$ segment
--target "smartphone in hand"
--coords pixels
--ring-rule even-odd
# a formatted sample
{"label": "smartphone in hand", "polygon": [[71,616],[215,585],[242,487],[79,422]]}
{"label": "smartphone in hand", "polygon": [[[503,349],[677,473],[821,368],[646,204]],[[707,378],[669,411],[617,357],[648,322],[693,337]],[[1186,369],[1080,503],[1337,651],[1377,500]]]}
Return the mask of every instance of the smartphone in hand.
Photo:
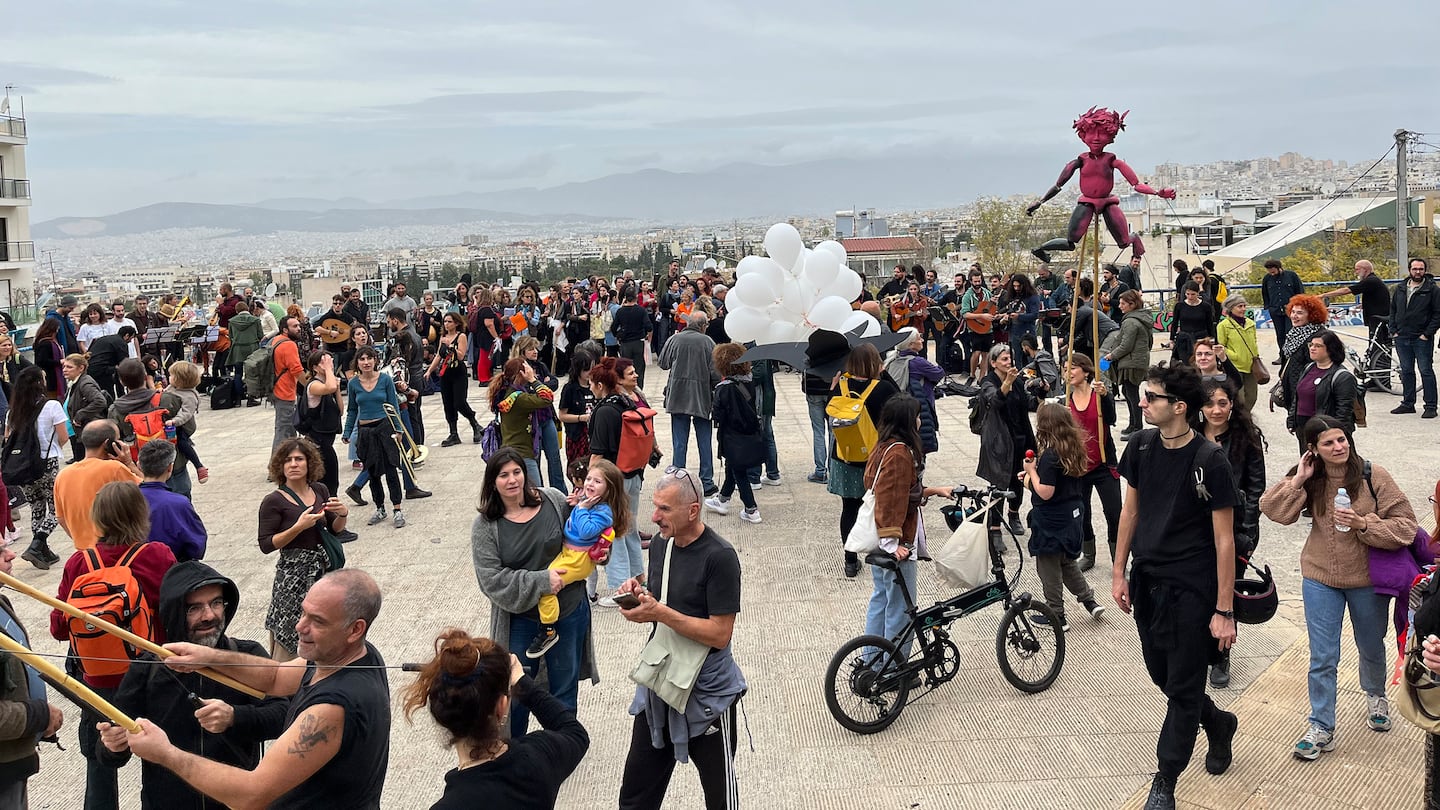
{"label": "smartphone in hand", "polygon": [[632,609],[640,606],[640,601],[636,595],[626,592],[615,594],[612,598],[619,607],[626,609]]}

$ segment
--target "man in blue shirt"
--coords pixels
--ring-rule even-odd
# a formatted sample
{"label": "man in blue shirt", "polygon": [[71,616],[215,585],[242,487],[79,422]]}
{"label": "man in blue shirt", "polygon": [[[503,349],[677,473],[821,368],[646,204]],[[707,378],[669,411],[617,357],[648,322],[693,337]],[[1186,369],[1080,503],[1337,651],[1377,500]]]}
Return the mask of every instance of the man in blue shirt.
{"label": "man in blue shirt", "polygon": [[189,499],[170,490],[166,483],[172,474],[177,448],[168,441],[149,441],[138,452],[137,464],[144,478],[140,488],[150,507],[150,531],[148,539],[153,542],[162,542],[171,548],[178,562],[203,559],[209,534]]}

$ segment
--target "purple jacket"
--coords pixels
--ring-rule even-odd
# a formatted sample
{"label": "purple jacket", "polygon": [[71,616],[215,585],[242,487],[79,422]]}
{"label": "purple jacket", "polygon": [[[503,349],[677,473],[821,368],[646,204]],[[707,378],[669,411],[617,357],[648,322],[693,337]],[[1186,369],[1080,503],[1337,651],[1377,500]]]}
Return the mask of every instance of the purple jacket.
{"label": "purple jacket", "polygon": [[1421,567],[1435,563],[1435,553],[1431,545],[1431,536],[1422,528],[1417,528],[1415,540],[1411,545],[1397,549],[1380,549],[1372,547],[1368,549],[1368,559],[1370,578],[1377,594],[1407,598],[1414,579],[1420,572]]}
{"label": "purple jacket", "polygon": [[208,532],[189,499],[168,489],[163,482],[146,482],[139,486],[150,507],[150,531],[148,540],[163,543],[171,548],[177,561],[204,559],[208,537]]}

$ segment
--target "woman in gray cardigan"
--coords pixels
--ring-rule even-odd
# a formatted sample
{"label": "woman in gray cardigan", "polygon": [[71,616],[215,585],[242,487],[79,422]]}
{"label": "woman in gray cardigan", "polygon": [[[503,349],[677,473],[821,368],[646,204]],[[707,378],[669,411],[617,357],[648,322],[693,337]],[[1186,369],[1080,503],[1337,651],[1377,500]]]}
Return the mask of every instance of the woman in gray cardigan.
{"label": "woman in gray cardigan", "polygon": [[[598,684],[590,630],[591,609],[584,580],[566,585],[548,565],[563,547],[563,529],[570,508],[564,496],[554,489],[537,487],[526,475],[523,458],[513,448],[503,447],[490,457],[485,471],[477,515],[472,527],[472,558],[480,589],[490,601],[490,637],[511,649],[524,649],[540,630],[537,605],[541,595],[556,594],[560,599],[560,619],[555,626],[560,640],[540,659],[521,658],[526,673],[534,678],[543,660],[550,693],[572,710],[576,710],[579,681],[585,677]],[[526,734],[530,713],[517,702],[511,709],[510,735],[517,738]]]}

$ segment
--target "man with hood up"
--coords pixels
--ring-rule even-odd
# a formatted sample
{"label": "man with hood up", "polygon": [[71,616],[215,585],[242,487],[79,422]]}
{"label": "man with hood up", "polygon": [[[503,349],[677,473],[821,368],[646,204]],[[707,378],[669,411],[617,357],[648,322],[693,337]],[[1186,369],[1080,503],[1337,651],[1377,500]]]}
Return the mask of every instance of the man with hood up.
{"label": "man with hood up", "polygon": [[[147,718],[164,730],[175,746],[213,760],[249,770],[257,765],[262,755],[261,742],[277,738],[284,730],[288,699],[279,698],[256,699],[194,673],[174,673],[149,653],[141,655],[125,675],[113,703],[129,716]],[[224,632],[238,610],[239,590],[233,582],[204,563],[193,560],[176,564],[163,576],[157,613],[167,638],[264,657],[267,649],[253,641],[229,638]],[[147,809],[219,808],[225,806],[188,786],[185,781],[159,764],[143,762],[141,806]],[[101,722],[101,740],[97,747],[97,762],[119,768],[131,759],[126,730]]]}

